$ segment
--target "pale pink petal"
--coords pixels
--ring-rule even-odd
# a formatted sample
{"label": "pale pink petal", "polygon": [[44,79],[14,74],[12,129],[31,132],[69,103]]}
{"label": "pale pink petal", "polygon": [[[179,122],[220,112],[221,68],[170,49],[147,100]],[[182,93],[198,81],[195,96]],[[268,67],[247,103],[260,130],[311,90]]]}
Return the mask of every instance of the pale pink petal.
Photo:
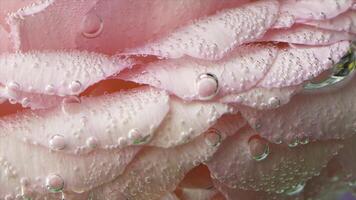
{"label": "pale pink petal", "polygon": [[269,143],[258,137],[256,132],[250,129],[244,129],[222,143],[221,147],[207,164],[211,172],[213,178],[232,188],[238,188],[246,190],[263,191],[277,193],[283,193],[293,188],[297,185],[305,182],[320,172],[320,171],[341,147],[339,143],[335,141],[318,142],[297,147],[291,148],[285,145],[278,145]]}
{"label": "pale pink petal", "polygon": [[272,67],[262,81],[258,83],[258,87],[271,88],[275,88],[292,86],[296,86],[319,75],[320,74],[330,68],[333,67],[333,63],[336,63],[346,54],[350,47],[350,42],[346,41],[344,42],[340,42],[332,45],[326,46],[317,47],[299,46],[289,48],[285,50],[281,50],[276,59]]}
{"label": "pale pink petal", "polygon": [[4,29],[2,25],[0,25],[0,55],[6,52],[10,52],[12,50],[13,46],[10,39],[9,33]]}
{"label": "pale pink petal", "polygon": [[182,188],[181,192],[182,190],[181,200],[212,200],[214,196],[219,192],[213,188],[211,189],[196,189],[186,188]]}
{"label": "pale pink petal", "polygon": [[79,94],[91,85],[117,73],[121,70],[132,65],[131,61],[124,58],[109,57],[101,54],[75,51],[68,52],[64,52],[36,52],[20,53],[4,54],[0,55],[0,82],[8,87],[12,91],[19,91],[62,96]]}
{"label": "pale pink petal", "polygon": [[39,1],[40,0],[3,0],[1,1],[0,2],[0,24],[6,24],[5,19],[7,16],[7,15],[20,9],[35,3]]}
{"label": "pale pink petal", "polygon": [[9,91],[8,88],[4,87],[5,86],[0,85],[0,98],[7,100],[7,99],[13,103],[18,103],[20,104],[24,107],[28,107],[32,109],[40,109],[49,108],[61,105],[61,104],[65,98],[66,97],[62,97],[54,95],[48,95],[32,93],[25,92],[19,91]]}
{"label": "pale pink petal", "polygon": [[[231,0],[227,1],[215,0],[182,0],[178,1],[156,0],[137,0],[133,1],[121,0],[109,0],[107,1],[100,1],[89,11],[87,15],[82,17],[83,22],[87,19],[92,19],[91,27],[94,27],[95,18],[90,16],[95,16],[102,21],[103,26],[103,30],[98,36],[86,37],[82,34],[78,34],[76,38],[76,44],[81,48],[109,53],[121,51],[127,48],[131,48],[142,45],[148,41],[160,38],[170,33],[180,26],[185,25],[193,20],[213,14],[222,9],[227,8],[235,7],[251,1],[252,0]],[[83,30],[85,30],[85,24],[82,24]],[[79,33],[84,31],[78,30]]]}
{"label": "pale pink petal", "polygon": [[68,0],[45,0],[40,2],[36,5],[32,5],[11,14],[8,18],[14,40],[18,42],[17,49],[25,51],[32,50],[65,49],[72,49],[76,48],[99,51],[99,52],[112,54],[125,48],[135,45],[140,45],[148,40],[169,32],[181,25],[200,17],[211,14],[221,9],[237,6],[250,0],[234,0],[230,1],[208,0],[185,0],[178,3],[174,1],[158,0],[151,1],[141,0],[136,1],[116,0],[101,1],[97,0],[76,1]]}
{"label": "pale pink petal", "polygon": [[137,145],[147,143],[161,123],[165,117],[169,110],[169,98],[166,93],[147,88],[141,88],[125,92],[121,92],[98,97],[84,98],[77,102],[70,102],[49,110],[42,110],[26,112],[4,118],[1,122],[2,131],[5,135],[10,134],[21,140],[25,140],[29,143],[35,143],[45,148],[71,154],[81,154],[88,153],[96,149],[109,149],[122,148],[129,145]]}
{"label": "pale pink petal", "polygon": [[307,25],[303,25],[299,24],[292,27],[288,29],[273,29],[266,33],[263,38],[258,41],[268,41],[283,42],[295,44],[316,45],[327,45],[335,43],[341,41],[345,41],[352,40],[356,39],[356,35],[346,32],[341,32],[329,30],[322,29]]}
{"label": "pale pink petal", "polygon": [[338,31],[349,32],[355,34],[356,34],[356,12],[351,10],[349,11],[344,13],[334,18],[326,20],[318,20],[308,21],[303,24],[306,24],[324,29]]}
{"label": "pale pink petal", "polygon": [[265,1],[254,2],[238,8],[227,10],[207,18],[198,21],[190,25],[183,27],[165,38],[145,45],[141,47],[129,50],[124,53],[139,54],[147,54],[173,58],[178,58],[186,55],[198,58],[213,60],[220,59],[233,49],[236,46],[253,41],[262,37],[265,32],[273,25],[277,17],[279,5],[277,1],[271,0],[263,0]]}
{"label": "pale pink petal", "polygon": [[124,71],[118,75],[118,78],[139,83],[147,84],[164,89],[186,100],[199,99],[204,99],[212,97],[215,95],[224,95],[228,93],[238,93],[251,88],[264,77],[273,63],[278,52],[276,47],[269,45],[246,45],[237,49],[229,56],[219,61],[207,61],[186,57],[175,60],[165,60],[152,63],[145,66],[134,67],[133,69]]}
{"label": "pale pink petal", "polygon": [[[175,146],[190,142],[192,140],[208,129],[210,127],[224,114],[229,112],[228,106],[218,103],[191,102],[187,103],[177,98],[170,98],[170,110],[167,116],[160,126],[154,134],[154,138],[149,142],[149,146],[150,145],[167,148]],[[245,122],[241,120],[240,124]],[[237,125],[240,122],[236,122]]]}
{"label": "pale pink petal", "polygon": [[298,199],[294,196],[290,196],[281,194],[271,193],[260,191],[244,190],[236,188],[230,188],[216,180],[214,182],[214,186],[222,193],[226,200],[277,200],[301,200],[299,199]]}
{"label": "pale pink petal", "polygon": [[0,193],[2,197],[11,193],[14,197],[18,194],[30,198],[38,196],[37,200],[50,192],[46,188],[46,184],[47,178],[57,174],[60,178],[59,179],[64,185],[63,191],[70,192],[82,193],[109,181],[120,175],[124,170],[127,164],[134,158],[140,147],[130,147],[121,150],[117,149],[109,151],[105,151],[99,150],[87,155],[70,155],[59,152],[51,152],[35,143],[30,143],[25,140],[20,140],[13,134],[4,134],[2,133],[0,137],[0,163],[2,167],[2,173],[0,177]]}
{"label": "pale pink petal", "polygon": [[343,166],[339,163],[337,159],[333,159],[328,163],[327,167],[322,170],[319,176],[317,176],[308,181],[303,191],[303,195],[305,199],[321,200],[331,200],[340,199],[347,192],[351,192],[353,188],[352,184],[350,184],[344,181],[344,175]]}
{"label": "pale pink petal", "polygon": [[181,200],[173,193],[168,193],[166,194],[162,197],[158,200]]}
{"label": "pale pink petal", "polygon": [[319,93],[308,93],[295,96],[288,104],[273,110],[258,111],[250,108],[240,108],[240,110],[244,116],[249,122],[262,136],[270,141],[276,142],[293,143],[297,142],[300,139],[319,140],[343,138],[350,137],[351,135],[356,133],[356,114],[356,105],[354,100],[356,96],[355,78],[344,87],[329,92]]}
{"label": "pale pink petal", "polygon": [[353,0],[281,0],[281,13],[287,13],[293,16],[297,22],[302,22],[310,20],[320,20],[329,19],[333,18],[342,13],[346,11],[352,6]]}
{"label": "pale pink petal", "polygon": [[130,163],[123,175],[119,176],[116,180],[94,191],[94,195],[96,195],[96,199],[123,199],[128,198],[133,200],[152,199],[156,199],[165,194],[166,192],[173,191],[179,183],[190,170],[201,163],[206,161],[211,158],[211,157],[218,148],[220,142],[224,140],[226,136],[234,133],[238,130],[230,127],[236,127],[233,120],[221,118],[214,127],[217,131],[215,133],[217,137],[211,137],[212,133],[208,131],[191,142],[174,148],[163,149],[155,147],[147,147]]}
{"label": "pale pink petal", "polygon": [[269,89],[258,87],[253,88],[245,92],[238,94],[231,94],[224,97],[220,99],[221,102],[226,103],[232,103],[252,107],[258,109],[271,109],[276,108],[288,103],[293,95],[301,91],[302,87],[300,86],[290,86],[292,87],[276,88],[271,88]]}

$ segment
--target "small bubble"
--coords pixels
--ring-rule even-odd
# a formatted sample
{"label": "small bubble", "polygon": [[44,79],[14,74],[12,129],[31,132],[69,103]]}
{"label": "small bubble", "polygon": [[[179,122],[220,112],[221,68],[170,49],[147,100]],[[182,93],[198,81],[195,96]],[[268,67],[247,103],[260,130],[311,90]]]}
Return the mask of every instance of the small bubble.
{"label": "small bubble", "polygon": [[299,144],[299,140],[296,138],[292,139],[288,144],[288,146],[292,148],[297,146]]}
{"label": "small bubble", "polygon": [[206,134],[205,138],[205,142],[207,145],[215,147],[216,146],[220,144],[222,137],[220,133],[217,129],[209,129],[207,133]]}
{"label": "small bubble", "polygon": [[272,106],[274,108],[279,107],[281,103],[279,99],[280,98],[275,97],[271,97],[268,101],[268,104]]}
{"label": "small bubble", "polygon": [[292,196],[300,194],[303,190],[305,186],[305,185],[304,181],[303,183],[299,183],[299,184],[285,191],[285,194],[289,196]]}
{"label": "small bubble", "polygon": [[253,159],[257,161],[261,161],[267,158],[270,152],[270,148],[269,147],[268,142],[263,139],[258,135],[254,135],[249,138],[248,142],[250,153]]}
{"label": "small bubble", "polygon": [[90,148],[96,148],[98,145],[98,140],[94,137],[89,137],[86,141],[86,145]]}
{"label": "small bubble", "polygon": [[352,43],[351,47],[347,54],[342,57],[338,63],[334,65],[334,67],[332,71],[328,71],[323,74],[319,75],[323,78],[317,77],[315,79],[308,83],[304,86],[304,90],[309,91],[311,91],[328,87],[335,85],[352,78],[356,72],[356,55],[355,51],[356,47],[356,42],[355,42],[353,43]]}
{"label": "small bubble", "polygon": [[303,144],[304,145],[309,143],[309,138],[305,137],[306,138],[300,139],[300,144]]}
{"label": "small bubble", "polygon": [[49,191],[53,193],[57,193],[62,192],[62,191],[64,187],[64,181],[61,176],[60,176],[56,174],[52,174],[48,176],[47,175],[46,182],[46,187]]}
{"label": "small bubble", "polygon": [[45,89],[45,91],[49,94],[54,94],[55,93],[55,89],[53,85],[49,84],[51,85],[47,85]]}
{"label": "small bubble", "polygon": [[209,73],[205,73],[200,75],[197,80],[197,91],[199,96],[201,100],[211,99],[212,98],[218,93],[219,87],[218,78],[214,75]]}
{"label": "small bubble", "polygon": [[49,147],[53,150],[57,151],[59,150],[63,150],[65,148],[66,144],[66,142],[64,136],[60,135],[56,135],[52,136],[52,137],[49,142]]}
{"label": "small bubble", "polygon": [[6,85],[7,89],[12,90],[19,90],[20,86],[17,82],[10,82]]}
{"label": "small bubble", "polygon": [[72,93],[77,93],[81,91],[82,87],[82,85],[80,81],[74,81],[69,85],[69,89],[70,89]]}
{"label": "small bubble", "polygon": [[93,13],[88,13],[85,17],[82,22],[82,33],[84,37],[89,38],[93,38],[97,37],[102,33],[104,25],[103,20],[97,15]]}

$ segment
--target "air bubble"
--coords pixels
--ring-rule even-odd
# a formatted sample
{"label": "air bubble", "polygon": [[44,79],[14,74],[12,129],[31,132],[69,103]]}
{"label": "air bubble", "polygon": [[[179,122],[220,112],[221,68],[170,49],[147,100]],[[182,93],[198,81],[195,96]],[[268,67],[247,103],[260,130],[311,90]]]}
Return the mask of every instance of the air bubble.
{"label": "air bubble", "polygon": [[305,185],[304,181],[303,183],[299,183],[299,184],[285,191],[285,194],[289,195],[287,196],[292,196],[300,194],[303,190],[305,186]]}
{"label": "air bubble", "polygon": [[209,73],[205,73],[200,75],[197,80],[197,92],[201,100],[205,100],[213,98],[218,92],[219,88],[219,84],[218,79],[215,75]]}
{"label": "air bubble", "polygon": [[82,85],[80,81],[74,81],[69,85],[69,89],[70,89],[72,93],[75,93],[73,94],[80,92],[82,88]]}
{"label": "air bubble", "polygon": [[56,174],[52,174],[48,176],[47,175],[46,182],[46,187],[49,191],[53,193],[57,193],[62,192],[62,191],[64,187],[64,181],[61,176],[60,176]]}
{"label": "air bubble", "polygon": [[344,55],[336,65],[335,63],[333,70],[329,73],[327,77],[322,80],[317,80],[320,78],[319,77],[314,80],[313,80],[305,85],[304,88],[305,91],[312,91],[317,90],[335,85],[340,83],[351,79],[354,75],[356,70],[355,71],[356,65],[356,55],[355,51],[356,47],[356,42],[353,42],[349,51],[345,56]]}
{"label": "air bubble", "polygon": [[104,25],[103,20],[97,15],[93,13],[90,13],[86,15],[82,23],[82,33],[84,37],[89,38],[93,38],[97,37],[102,33]]}
{"label": "air bubble", "polygon": [[86,141],[86,145],[90,148],[96,148],[98,145],[98,140],[94,137],[89,137]]}
{"label": "air bubble", "polygon": [[249,138],[248,143],[249,148],[250,152],[252,158],[257,161],[261,161],[267,158],[270,152],[270,148],[269,147],[268,142],[259,136],[258,135],[254,135]]}
{"label": "air bubble", "polygon": [[220,144],[222,137],[220,132],[216,129],[209,129],[205,137],[205,142],[207,145],[215,147],[216,146]]}
{"label": "air bubble", "polygon": [[49,143],[49,147],[53,150],[57,151],[59,150],[63,150],[65,148],[66,144],[66,142],[64,136],[60,135],[55,135],[50,139]]}

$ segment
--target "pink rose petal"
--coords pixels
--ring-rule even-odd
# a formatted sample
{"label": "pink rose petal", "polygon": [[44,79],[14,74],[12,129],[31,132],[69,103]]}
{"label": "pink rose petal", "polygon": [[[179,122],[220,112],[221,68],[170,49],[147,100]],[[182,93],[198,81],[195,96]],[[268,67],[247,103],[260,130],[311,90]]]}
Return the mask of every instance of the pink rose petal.
{"label": "pink rose petal", "polygon": [[[90,10],[86,16],[83,16],[83,20],[93,15],[99,17],[103,25],[103,30],[99,35],[92,37],[88,37],[78,34],[76,38],[76,44],[81,48],[99,51],[107,53],[120,52],[126,48],[131,48],[142,45],[149,40],[157,39],[172,32],[173,30],[198,18],[213,14],[218,11],[225,8],[235,7],[250,1],[251,0],[231,0],[227,1],[215,0],[183,0],[178,2],[174,1],[160,0],[149,0],[151,1],[141,0],[130,1],[122,0],[110,0],[106,1],[100,1]],[[97,24],[90,27],[99,27]],[[99,30],[94,28],[93,30]]]}
{"label": "pink rose petal", "polygon": [[296,25],[288,29],[273,29],[266,33],[263,38],[258,41],[268,41],[283,42],[295,44],[316,45],[327,45],[335,43],[341,41],[347,41],[356,39],[356,35],[346,32],[339,32],[335,31],[316,28],[312,26],[304,25]]}
{"label": "pink rose petal", "polygon": [[284,13],[284,12],[294,16],[297,22],[302,22],[310,20],[321,20],[333,18],[342,13],[346,11],[352,6],[353,0],[311,0],[313,1],[307,0],[283,0],[281,6],[281,12]]}
{"label": "pink rose petal", "polygon": [[[130,60],[106,56],[101,54],[75,51],[69,52],[36,52],[22,53],[4,54],[0,55],[0,82],[14,92],[18,91],[62,96],[79,94],[91,85],[117,73],[121,70],[132,65]],[[42,77],[40,78],[33,78],[35,77]]]}
{"label": "pink rose petal", "polygon": [[19,139],[38,144],[47,149],[72,154],[81,154],[88,153],[97,149],[109,149],[122,148],[126,146],[147,143],[161,123],[169,110],[169,98],[166,93],[147,88],[142,88],[120,93],[90,98],[82,98],[81,102],[69,103],[63,105],[49,110],[42,110],[27,112],[5,118],[1,121],[2,131],[5,135],[10,134]]}
{"label": "pink rose petal", "polygon": [[238,94],[231,94],[221,98],[220,102],[227,103],[233,103],[247,106],[252,107],[258,109],[271,109],[279,107],[289,102],[292,96],[301,91],[302,87],[300,86],[290,86],[292,87],[276,88],[271,88],[269,89],[256,87],[249,90],[245,92]]}
{"label": "pink rose petal", "polygon": [[178,58],[186,55],[198,58],[213,60],[220,59],[233,49],[236,46],[253,41],[262,37],[265,32],[273,25],[277,17],[279,5],[277,1],[270,0],[266,0],[248,4],[244,6],[224,11],[212,16],[198,21],[192,24],[182,28],[168,36],[168,37],[125,52],[125,53],[138,54],[147,54],[173,58]]}
{"label": "pink rose petal", "polygon": [[[246,45],[237,49],[227,57],[219,61],[206,61],[187,57],[175,60],[165,60],[124,71],[118,75],[118,78],[139,83],[147,84],[164,89],[186,100],[199,99],[206,99],[206,94],[200,94],[200,78],[202,75],[216,81],[216,91],[218,96],[230,93],[238,93],[250,89],[259,81],[264,77],[273,63],[278,52],[277,48],[270,45]],[[214,96],[213,92],[210,96]]]}
{"label": "pink rose petal", "polygon": [[244,190],[236,188],[230,188],[223,184],[218,182],[216,179],[214,182],[214,186],[222,193],[226,200],[246,199],[247,200],[299,200],[294,197],[296,196],[290,196],[279,194],[273,193],[269,193],[261,191]]}
{"label": "pink rose petal", "polygon": [[355,34],[356,34],[356,12],[351,10],[349,11],[344,13],[334,18],[326,20],[315,20],[306,22],[303,24],[306,24],[320,28],[324,29],[337,31],[348,32]]}
{"label": "pink rose petal", "polygon": [[49,108],[53,107],[58,106],[62,103],[65,98],[54,95],[48,95],[32,93],[25,92],[19,91],[9,91],[9,89],[5,87],[0,85],[0,98],[7,99],[8,99],[13,103],[19,103],[24,107],[28,107],[32,109],[40,109]]}
{"label": "pink rose petal", "polygon": [[275,88],[292,86],[296,86],[319,75],[320,74],[333,66],[333,62],[336,63],[346,54],[350,47],[350,42],[346,41],[344,42],[340,42],[332,45],[319,47],[297,46],[293,48],[289,48],[285,50],[281,50],[276,59],[272,67],[262,81],[258,83],[258,87],[271,88]]}
{"label": "pink rose petal", "polygon": [[222,117],[214,127],[216,129],[221,133],[216,145],[212,145],[210,139],[210,132],[205,133],[189,143],[173,148],[164,149],[152,147],[145,148],[127,168],[126,172],[111,183],[106,185],[93,192],[97,199],[113,199],[128,198],[133,200],[150,199],[156,199],[167,192],[173,191],[178,184],[183,179],[185,174],[193,168],[211,157],[217,149],[219,141],[223,141],[225,137],[234,133],[238,130],[239,126],[233,125],[234,121],[230,117],[225,119]]}
{"label": "pink rose petal", "polygon": [[277,142],[291,143],[299,139],[309,138],[309,140],[320,140],[346,138],[356,133],[355,129],[356,127],[356,104],[353,102],[356,97],[356,90],[355,83],[356,79],[354,79],[344,87],[337,90],[323,93],[313,93],[303,94],[296,96],[286,105],[274,110],[259,111],[248,108],[240,108],[240,111],[253,127],[257,129],[262,136],[270,141]]}
{"label": "pink rose petal", "polygon": [[[35,143],[30,143],[25,140],[20,140],[13,134],[6,134],[2,133],[0,143],[0,160],[1,166],[5,166],[2,170],[4,172],[0,178],[0,194],[18,194],[17,188],[35,193],[26,197],[31,198],[35,195],[39,195],[39,199],[43,199],[43,195],[48,193],[45,187],[47,177],[53,175],[60,175],[59,181],[63,181],[64,185],[64,191],[80,193],[87,191],[102,184],[110,181],[123,172],[126,166],[134,157],[139,149],[139,147],[131,147],[121,150],[118,149],[110,151],[96,151],[88,155],[70,155],[59,152],[51,152]],[[25,178],[27,185],[20,184]]]}
{"label": "pink rose petal", "polygon": [[[335,141],[328,141],[304,145],[299,147],[291,148],[285,145],[279,145],[268,143],[258,138],[256,145],[251,146],[251,138],[256,136],[257,133],[251,129],[242,129],[241,131],[222,143],[221,147],[207,164],[212,174],[212,177],[232,188],[238,188],[246,190],[261,191],[277,193],[285,192],[294,186],[308,180],[320,171],[341,147],[339,143]],[[256,160],[253,158],[256,154],[252,152],[262,147],[270,149],[264,153],[271,152],[262,160]]]}
{"label": "pink rose petal", "polygon": [[[160,126],[156,131],[152,140],[149,144],[155,146],[162,147],[166,148],[175,146],[190,142],[192,140],[208,129],[210,127],[224,114],[229,112],[228,106],[218,103],[182,102],[184,101],[172,97],[170,100],[170,110],[168,114],[165,119]],[[243,121],[242,118],[240,123],[244,123],[244,119]],[[240,122],[236,122],[237,124]]]}

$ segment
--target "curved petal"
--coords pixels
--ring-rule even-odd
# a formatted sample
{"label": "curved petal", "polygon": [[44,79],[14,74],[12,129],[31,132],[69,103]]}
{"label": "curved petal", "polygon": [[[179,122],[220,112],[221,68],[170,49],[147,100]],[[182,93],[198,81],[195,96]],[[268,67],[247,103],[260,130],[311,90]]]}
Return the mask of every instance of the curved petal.
{"label": "curved petal", "polygon": [[333,63],[336,63],[346,54],[350,47],[350,42],[346,41],[334,44],[327,46],[316,47],[300,46],[283,50],[280,51],[273,65],[264,78],[257,86],[267,88],[276,88],[292,86],[296,86],[301,84],[305,81],[312,79],[333,66]]}
{"label": "curved petal", "polygon": [[0,177],[0,197],[10,194],[14,197],[18,195],[28,198],[41,199],[50,192],[46,188],[46,181],[55,174],[64,185],[63,192],[71,192],[82,193],[109,181],[113,179],[122,173],[127,165],[134,157],[138,151],[140,147],[131,147],[120,150],[118,149],[110,151],[96,151],[88,155],[70,155],[59,152],[50,152],[44,148],[35,144],[30,143],[25,140],[18,140],[14,134],[0,135],[0,169],[3,172]]}
{"label": "curved petal", "polygon": [[235,7],[251,1],[252,0],[231,0],[227,1],[215,0],[182,0],[178,1],[152,0],[149,1],[143,0],[128,1],[124,0],[110,0],[106,1],[99,1],[88,13],[86,17],[93,15],[98,16],[102,22],[103,26],[103,30],[98,36],[90,37],[83,37],[83,34],[78,34],[76,38],[76,44],[81,48],[103,52],[107,53],[120,52],[127,48],[133,48],[137,46],[141,46],[149,40],[157,39],[168,34],[177,28],[201,17],[213,14],[221,9]]}
{"label": "curved petal", "polygon": [[[127,168],[124,174],[119,177],[114,181],[106,185],[93,192],[97,199],[114,199],[127,198],[135,200],[148,199],[157,199],[162,195],[169,191],[173,191],[179,183],[184,177],[184,175],[194,167],[207,160],[210,159],[219,146],[218,144],[228,135],[230,135],[237,131],[233,124],[233,120],[226,120],[223,116],[214,127],[221,133],[218,138],[215,138],[212,142],[209,131],[189,143],[173,148],[164,149],[148,147],[143,150]],[[218,143],[211,145],[213,141]]]}
{"label": "curved petal", "polygon": [[306,0],[283,0],[281,6],[281,13],[287,13],[293,16],[297,22],[302,22],[310,20],[320,20],[329,19],[333,18],[342,13],[346,11],[352,6],[353,0],[312,0],[314,1]]}
{"label": "curved petal", "polygon": [[[204,99],[211,94],[205,94],[204,90],[204,85],[200,80],[201,75],[210,75],[211,79],[215,79],[215,85],[211,86],[216,88],[212,92],[218,92],[218,95],[223,95],[229,93],[238,93],[250,89],[259,81],[263,78],[273,63],[278,52],[276,47],[269,45],[246,45],[237,49],[229,56],[219,61],[206,61],[187,57],[175,60],[165,60],[127,70],[119,74],[117,78],[150,85],[167,90],[176,95],[186,100],[199,99]],[[208,89],[211,84],[207,84]]]}
{"label": "curved petal", "polygon": [[173,58],[178,58],[186,55],[202,59],[217,60],[222,58],[236,46],[253,41],[262,37],[265,32],[273,25],[278,15],[279,3],[274,0],[266,0],[264,1],[254,2],[238,8],[227,10],[212,16],[198,21],[180,29],[165,38],[125,52],[125,53],[136,54],[147,54]]}
{"label": "curved petal", "polygon": [[257,129],[261,136],[273,142],[293,143],[300,139],[319,140],[346,138],[355,134],[356,122],[356,104],[353,102],[356,97],[356,90],[355,83],[356,79],[355,78],[344,87],[337,90],[326,93],[316,94],[312,93],[302,94],[294,97],[288,104],[277,109],[271,110],[259,111],[247,108],[240,108],[239,110],[252,126]]}
{"label": "curved petal", "polygon": [[[34,52],[24,53],[2,54],[0,57],[0,82],[4,85],[6,85],[11,92],[22,91],[24,92],[63,96],[79,94],[91,85],[99,81],[115,74],[123,69],[132,65],[131,61],[124,58],[109,57],[101,54],[75,51],[69,52]],[[42,77],[40,78],[32,78],[34,77]]]}
{"label": "curved petal", "polygon": [[76,1],[66,0],[45,0],[12,13],[8,18],[9,23],[12,31],[13,39],[17,41],[17,50],[27,51],[32,50],[86,49],[87,50],[111,54],[129,47],[139,45],[148,40],[166,33],[189,21],[215,12],[220,9],[236,6],[249,1],[250,0],[234,0],[230,1],[208,0],[185,0],[178,3],[174,1],[156,0],[152,1],[140,0],[135,1],[117,0],[100,1],[98,0]]}
{"label": "curved petal", "polygon": [[[175,146],[187,143],[195,138],[205,131],[210,127],[224,114],[229,112],[228,106],[222,104],[210,102],[210,103],[191,102],[187,103],[180,100],[172,97],[170,100],[170,110],[165,119],[157,130],[154,134],[154,138],[149,142],[149,145],[166,148]],[[240,123],[244,122],[242,119]]]}
{"label": "curved petal", "polygon": [[[341,147],[340,143],[336,141],[320,142],[293,148],[283,145],[270,144],[255,136],[258,134],[251,129],[244,129],[222,143],[221,147],[207,164],[211,172],[213,178],[232,188],[238,188],[246,190],[261,191],[276,193],[283,193],[293,188],[297,185],[305,182],[320,172],[320,171]],[[263,157],[255,158],[255,156],[260,156],[260,152],[264,154]]]}
{"label": "curved petal", "polygon": [[63,97],[58,96],[54,95],[48,95],[32,93],[25,92],[19,91],[10,91],[5,87],[0,85],[0,97],[4,99],[8,99],[13,103],[19,103],[24,107],[28,107],[32,109],[43,109],[58,106],[62,103],[65,98]]}
{"label": "curved petal", "polygon": [[283,42],[295,44],[314,45],[327,45],[335,43],[341,41],[345,41],[352,40],[356,39],[356,35],[346,32],[341,32],[329,30],[322,29],[307,25],[298,24],[288,29],[272,29],[265,34],[259,41],[268,41]]}
{"label": "curved petal", "polygon": [[302,90],[302,86],[290,86],[292,87],[275,88],[265,89],[267,88],[256,87],[249,90],[245,92],[238,94],[231,94],[224,97],[220,99],[221,102],[226,103],[232,103],[252,107],[256,109],[271,109],[276,108],[288,103],[294,95]]}
{"label": "curved petal", "polygon": [[320,28],[324,29],[337,31],[344,32],[349,32],[355,34],[356,34],[356,12],[351,10],[350,10],[334,18],[326,20],[315,20],[306,22],[303,24],[306,24]]}
{"label": "curved petal", "polygon": [[226,200],[244,200],[278,200],[301,200],[294,196],[289,196],[281,194],[271,193],[260,191],[244,190],[236,188],[230,188],[216,180],[214,182],[214,186],[222,193]]}
{"label": "curved petal", "polygon": [[0,25],[0,55],[4,53],[12,51],[13,46],[11,42],[9,33],[4,29],[2,25]]}
{"label": "curved petal", "polygon": [[128,145],[146,143],[153,136],[154,132],[159,126],[169,111],[169,97],[163,92],[147,88],[140,88],[126,92],[121,92],[103,96],[90,98],[82,98],[81,103],[77,102],[47,110],[31,111],[8,117],[2,119],[0,124],[3,135],[12,135],[21,140],[25,139],[30,143],[35,143],[49,150],[58,151],[62,153],[75,154],[85,154],[97,149],[108,149],[122,148]]}
{"label": "curved petal", "polygon": [[211,200],[215,197],[214,196],[219,192],[214,189],[215,188],[209,189],[196,189],[186,188],[182,188],[181,192],[181,196],[180,196],[182,200]]}

